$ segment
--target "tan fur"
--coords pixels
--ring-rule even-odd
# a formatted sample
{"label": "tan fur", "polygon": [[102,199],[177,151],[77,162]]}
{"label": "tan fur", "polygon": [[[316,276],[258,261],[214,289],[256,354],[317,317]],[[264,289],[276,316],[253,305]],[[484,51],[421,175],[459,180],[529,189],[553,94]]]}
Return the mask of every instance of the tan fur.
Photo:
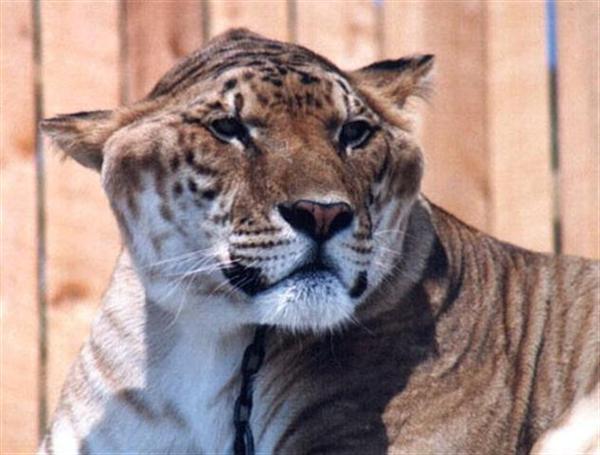
{"label": "tan fur", "polygon": [[[68,446],[79,452],[146,450],[198,453],[232,450],[232,404],[240,383],[238,364],[256,323],[268,324],[266,360],[255,382],[252,425],[258,453],[529,453],[535,442],[580,400],[596,390],[599,379],[597,322],[599,317],[598,263],[582,259],[537,254],[498,241],[466,225],[429,202],[419,193],[423,167],[422,152],[410,129],[406,99],[425,93],[433,59],[428,55],[377,63],[349,74],[323,58],[299,46],[271,41],[241,29],[220,36],[171,70],[144,100],[116,111],[51,118],[42,125],[65,151],[83,164],[99,169],[126,246],[92,335],[74,367],[41,452],[51,453]],[[328,268],[322,295],[299,279],[277,298],[303,288],[290,302],[261,298],[285,285],[307,262],[311,246],[278,213],[278,206],[300,200],[347,204],[353,215],[352,223],[321,246],[322,260]],[[339,130],[357,118],[374,126],[371,136],[357,147],[340,147]],[[210,128],[215,118],[240,117],[249,131],[242,139],[223,140]]]}

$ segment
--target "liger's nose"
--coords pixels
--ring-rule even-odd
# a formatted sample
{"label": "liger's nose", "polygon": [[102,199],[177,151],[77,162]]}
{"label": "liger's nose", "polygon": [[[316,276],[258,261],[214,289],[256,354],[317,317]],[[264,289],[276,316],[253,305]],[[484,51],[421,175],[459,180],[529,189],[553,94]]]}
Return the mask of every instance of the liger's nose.
{"label": "liger's nose", "polygon": [[308,200],[300,200],[293,203],[282,204],[278,205],[279,212],[286,222],[290,224],[294,229],[305,233],[317,241],[321,242],[330,238],[338,232],[349,226],[354,218],[354,214],[350,206],[346,203],[341,202],[326,204]]}

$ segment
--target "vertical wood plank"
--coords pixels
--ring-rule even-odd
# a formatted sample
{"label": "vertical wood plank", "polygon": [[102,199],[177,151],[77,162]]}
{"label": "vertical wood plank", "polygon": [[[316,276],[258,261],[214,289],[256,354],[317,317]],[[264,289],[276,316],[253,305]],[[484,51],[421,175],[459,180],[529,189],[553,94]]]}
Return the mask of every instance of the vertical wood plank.
{"label": "vertical wood plank", "polygon": [[[49,299],[49,358],[48,371],[49,393],[49,410],[53,409],[66,374],[84,339],[88,336],[90,324],[109,279],[120,245],[117,230],[100,185],[99,176],[69,160],[62,160],[59,154],[52,150],[47,154],[48,254],[47,270]],[[119,100],[119,58],[118,1],[42,2],[41,7],[46,115],[115,107]]]}
{"label": "vertical wood plank", "polygon": [[1,333],[2,367],[0,373],[1,392],[0,425],[0,453],[30,453],[36,450],[38,442],[38,388],[38,327],[36,297],[36,234],[35,217],[36,203],[34,155],[35,151],[35,127],[32,42],[33,34],[31,2],[1,2],[0,9],[2,50],[0,63],[2,88],[0,92],[1,139],[0,164],[1,179],[0,188],[1,205],[0,226],[0,271]]}
{"label": "vertical wood plank", "polygon": [[136,0],[127,0],[125,5],[127,22],[126,26],[127,40],[127,99],[131,101],[138,100],[149,92],[162,75],[173,66],[175,62],[201,46],[203,37],[202,6],[200,1],[177,1],[165,0],[153,1],[150,8],[146,1]]}
{"label": "vertical wood plank", "polygon": [[516,4],[504,2],[490,2],[486,4],[488,26],[487,24],[488,113],[487,118],[490,161],[490,176],[492,192],[492,219],[491,233],[502,239],[539,251],[553,251],[552,222],[552,188],[550,140],[549,87],[545,31],[545,6],[543,2],[520,2]]}
{"label": "vertical wood plank", "polygon": [[600,209],[599,205],[600,189],[600,154],[599,133],[600,129],[599,114],[599,77],[600,7],[597,2],[558,2],[558,77],[560,176],[559,180],[563,253],[600,258]]}
{"label": "vertical wood plank", "polygon": [[384,19],[385,29],[384,40],[385,58],[393,58],[418,53],[433,53],[436,57],[436,67],[433,79],[434,90],[429,104],[418,108],[421,119],[417,124],[422,141],[426,163],[423,191],[432,200],[474,226],[485,230],[489,228],[489,190],[485,119],[486,106],[485,13],[483,3],[477,0],[458,2],[445,2],[437,4],[422,2],[390,2],[385,4]]}
{"label": "vertical wood plank", "polygon": [[422,49],[412,45],[406,50],[436,54],[436,69],[433,77],[434,89],[430,104],[420,109],[423,113],[422,133],[426,167],[423,185],[424,192],[435,202],[459,216],[468,223],[485,230],[489,228],[490,221],[489,216],[490,192],[488,174],[489,158],[486,148],[486,126],[485,122],[486,102],[485,21],[483,1],[475,0],[461,2],[425,3],[417,6],[416,17],[421,16],[422,20],[420,35],[422,40]]}
{"label": "vertical wood plank", "polygon": [[426,160],[424,191],[433,200],[471,224],[503,239],[531,248],[548,251],[552,249],[551,205],[552,199],[550,165],[548,93],[543,3],[507,3],[472,0],[457,2],[390,2],[385,4],[385,56],[389,58],[416,52],[436,54],[435,90],[430,106],[426,107],[421,129]]}
{"label": "vertical wood plank", "polygon": [[463,220],[481,229],[489,229],[489,190],[485,116],[486,108],[485,15],[483,3],[479,1],[433,3],[423,2],[386,2],[384,13],[384,50],[386,58],[395,58],[416,53],[433,53],[436,57],[436,67],[433,78],[434,90],[429,103],[418,108],[417,130],[422,139],[426,163],[423,191],[433,201],[459,216]]}
{"label": "vertical wood plank", "polygon": [[223,32],[232,27],[245,27],[253,31],[261,34],[269,38],[284,40],[288,39],[288,27],[287,0],[210,0],[209,5],[210,17],[209,22],[210,26],[209,33],[211,37]]}
{"label": "vertical wood plank", "polygon": [[298,43],[305,46],[329,59],[343,70],[352,70],[375,61],[379,54],[376,7],[374,1],[366,0],[347,1],[341,0],[320,1],[298,0],[296,10],[297,22],[296,26]]}

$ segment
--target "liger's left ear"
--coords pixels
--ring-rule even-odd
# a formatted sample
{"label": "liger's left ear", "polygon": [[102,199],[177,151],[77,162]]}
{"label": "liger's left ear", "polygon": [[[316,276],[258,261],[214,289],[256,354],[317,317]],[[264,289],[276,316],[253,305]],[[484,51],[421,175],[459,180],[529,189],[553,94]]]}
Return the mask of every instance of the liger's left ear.
{"label": "liger's left ear", "polygon": [[431,81],[431,71],[434,65],[434,55],[427,55],[415,55],[394,60],[386,60],[377,62],[352,72],[351,75],[354,81],[358,86],[371,92],[375,92],[378,96],[391,101],[399,108],[403,107],[410,96],[426,97],[430,89]]}

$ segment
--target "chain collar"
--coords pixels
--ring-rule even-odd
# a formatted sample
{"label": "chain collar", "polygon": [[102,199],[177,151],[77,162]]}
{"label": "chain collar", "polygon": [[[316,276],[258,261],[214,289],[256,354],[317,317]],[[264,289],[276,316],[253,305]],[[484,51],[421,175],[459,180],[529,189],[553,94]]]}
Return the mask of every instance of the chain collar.
{"label": "chain collar", "polygon": [[235,438],[234,445],[234,455],[254,455],[254,441],[252,431],[250,425],[250,419],[253,401],[253,385],[255,376],[262,364],[265,353],[264,341],[266,329],[266,326],[257,326],[253,341],[246,349],[244,353],[241,370],[242,374],[242,381],[239,395],[235,402],[234,413]]}

